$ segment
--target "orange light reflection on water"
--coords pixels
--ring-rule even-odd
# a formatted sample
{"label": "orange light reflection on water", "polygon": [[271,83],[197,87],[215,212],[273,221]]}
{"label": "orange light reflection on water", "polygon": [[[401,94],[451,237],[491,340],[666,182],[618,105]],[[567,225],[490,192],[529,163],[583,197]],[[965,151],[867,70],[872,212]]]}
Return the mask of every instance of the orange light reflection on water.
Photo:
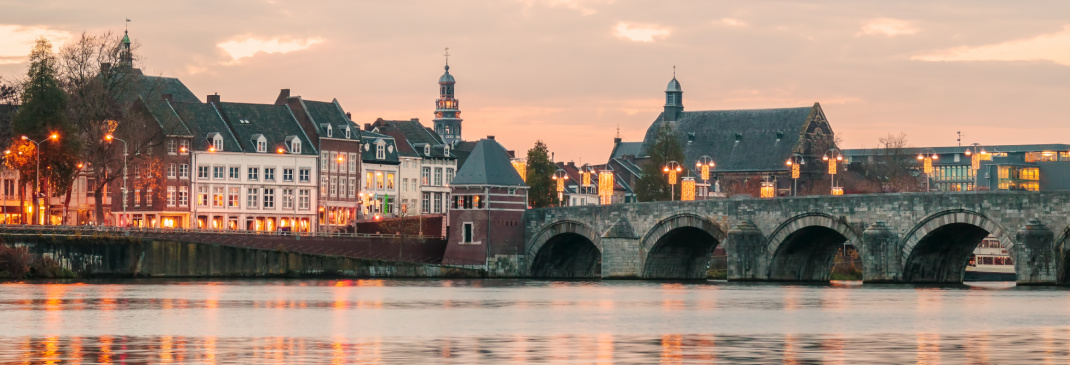
{"label": "orange light reflection on water", "polygon": [[661,336],[661,345],[660,362],[663,364],[683,364],[683,356],[681,347],[682,339],[682,335],[678,334],[667,334]]}

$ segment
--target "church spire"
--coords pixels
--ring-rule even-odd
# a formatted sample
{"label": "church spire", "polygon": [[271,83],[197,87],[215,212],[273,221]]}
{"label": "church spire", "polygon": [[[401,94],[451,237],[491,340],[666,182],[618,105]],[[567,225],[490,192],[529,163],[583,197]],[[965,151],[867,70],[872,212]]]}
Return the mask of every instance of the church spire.
{"label": "church spire", "polygon": [[119,67],[131,68],[133,67],[132,62],[132,57],[131,42],[128,33],[128,26],[131,20],[128,17],[126,20],[126,29],[124,29],[124,36],[121,41],[120,58]]}
{"label": "church spire", "polygon": [[455,78],[449,73],[448,56],[449,58],[448,47],[445,50],[445,73],[440,77],[439,82],[440,96],[436,103],[435,117],[433,120],[435,132],[442,138],[444,142],[451,145],[456,142],[462,140],[461,133],[461,124],[463,120],[460,118],[459,101],[455,98],[454,89],[456,83]]}
{"label": "church spire", "polygon": [[664,107],[663,120],[668,121],[674,121],[683,113],[682,96],[682,89],[680,84],[676,78],[676,67],[674,64],[673,69],[673,78],[669,83],[665,92],[666,94],[666,103]]}

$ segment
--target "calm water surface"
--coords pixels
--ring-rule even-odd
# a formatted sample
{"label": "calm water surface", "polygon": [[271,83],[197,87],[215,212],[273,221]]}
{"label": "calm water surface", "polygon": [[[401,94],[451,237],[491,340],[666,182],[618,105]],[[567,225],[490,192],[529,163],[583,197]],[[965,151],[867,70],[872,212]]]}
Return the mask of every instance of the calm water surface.
{"label": "calm water surface", "polygon": [[944,287],[832,285],[740,284],[719,282],[673,283],[627,281],[571,282],[508,280],[257,280],[249,281],[128,281],[82,284],[0,283],[0,363],[494,363],[1068,363],[1070,357],[1070,291],[1058,288],[1019,288],[1007,283]]}

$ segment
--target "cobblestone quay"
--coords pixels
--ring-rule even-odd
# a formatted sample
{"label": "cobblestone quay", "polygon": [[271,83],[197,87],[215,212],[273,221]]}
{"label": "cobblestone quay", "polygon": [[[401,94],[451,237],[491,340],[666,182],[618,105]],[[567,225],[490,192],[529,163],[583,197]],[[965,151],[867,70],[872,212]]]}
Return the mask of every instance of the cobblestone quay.
{"label": "cobblestone quay", "polygon": [[525,250],[514,257],[492,258],[523,263],[514,276],[668,279],[703,279],[711,251],[722,244],[728,255],[728,279],[736,281],[827,281],[835,254],[844,244],[854,245],[862,257],[865,282],[918,283],[959,283],[974,247],[989,234],[1000,240],[1013,258],[1019,284],[1042,285],[1067,283],[1066,241],[1070,219],[1070,192],[998,192],[880,194],[668,202],[534,209],[525,214]]}

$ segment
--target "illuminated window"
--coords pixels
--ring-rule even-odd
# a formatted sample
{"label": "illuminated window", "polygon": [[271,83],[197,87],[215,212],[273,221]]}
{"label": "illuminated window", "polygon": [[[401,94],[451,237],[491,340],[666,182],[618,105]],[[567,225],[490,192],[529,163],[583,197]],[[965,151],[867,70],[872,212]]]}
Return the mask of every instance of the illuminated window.
{"label": "illuminated window", "polygon": [[171,186],[167,187],[167,206],[170,207],[174,207],[176,204],[176,189],[174,186]]}
{"label": "illuminated window", "polygon": [[213,187],[213,207],[224,207],[224,187]]}
{"label": "illuminated window", "polygon": [[207,207],[209,202],[208,195],[208,186],[197,186],[197,202],[198,206]]}
{"label": "illuminated window", "polygon": [[228,201],[227,203],[229,208],[239,208],[240,194],[240,188],[236,187],[229,187],[228,190]]}
{"label": "illuminated window", "polygon": [[394,181],[394,175],[393,173],[389,173],[388,175],[387,173],[387,179],[386,181],[387,185],[387,189],[394,189],[395,182]]}

